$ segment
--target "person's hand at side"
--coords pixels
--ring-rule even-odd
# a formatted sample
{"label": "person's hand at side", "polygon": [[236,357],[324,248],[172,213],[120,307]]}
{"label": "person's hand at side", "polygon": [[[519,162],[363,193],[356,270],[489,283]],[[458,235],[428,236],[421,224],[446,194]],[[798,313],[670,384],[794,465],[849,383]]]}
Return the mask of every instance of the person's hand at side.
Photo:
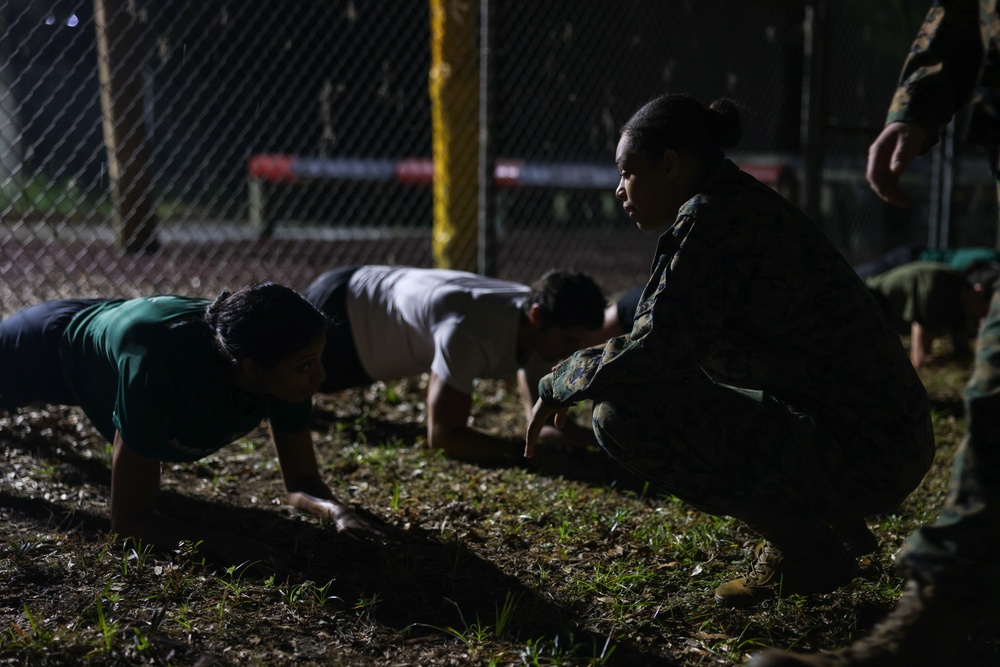
{"label": "person's hand at side", "polygon": [[328,520],[332,521],[338,533],[353,537],[384,537],[386,533],[385,527],[377,524],[365,518],[359,513],[348,505],[333,497],[326,498],[301,491],[289,492],[289,502],[298,508]]}
{"label": "person's hand at side", "polygon": [[[571,419],[564,419],[560,427],[549,423],[545,424],[538,434],[538,442],[556,444],[564,446],[584,446],[594,444],[596,440],[592,429],[588,426],[582,426]],[[527,372],[522,368],[518,370],[517,378],[520,401],[526,417],[526,422],[530,422],[537,397],[537,388],[528,378]]]}
{"label": "person's hand at side", "polygon": [[336,498],[320,477],[310,432],[284,433],[272,429],[272,436],[278,455],[289,504],[301,511],[332,521],[339,534],[355,537],[386,537],[387,527],[367,518]]}
{"label": "person's hand at side", "polygon": [[912,201],[900,190],[899,181],[902,174],[923,149],[926,141],[926,131],[920,126],[914,123],[894,122],[886,126],[869,148],[866,176],[869,183],[874,192],[885,201],[896,206],[908,207]]}
{"label": "person's hand at side", "polygon": [[527,428],[525,443],[524,458],[533,458],[536,445],[543,428],[552,416],[555,427],[563,428],[568,408],[564,407],[560,408],[547,405],[539,398],[535,403],[530,416]]}
{"label": "person's hand at side", "polygon": [[914,320],[911,324],[910,349],[910,354],[911,364],[918,369],[934,363],[935,359],[932,355],[933,344],[935,337],[932,331]]}

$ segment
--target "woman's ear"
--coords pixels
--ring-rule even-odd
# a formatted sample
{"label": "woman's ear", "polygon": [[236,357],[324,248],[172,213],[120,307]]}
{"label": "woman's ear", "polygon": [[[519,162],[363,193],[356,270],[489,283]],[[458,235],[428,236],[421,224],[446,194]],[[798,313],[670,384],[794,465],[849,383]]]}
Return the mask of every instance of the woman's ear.
{"label": "woman's ear", "polygon": [[532,324],[532,326],[537,328],[541,321],[541,310],[540,306],[536,302],[529,307],[527,315],[530,323]]}
{"label": "woman's ear", "polygon": [[664,170],[667,177],[670,178],[675,177],[681,166],[681,158],[679,153],[673,149],[666,149],[664,152],[661,165]]}

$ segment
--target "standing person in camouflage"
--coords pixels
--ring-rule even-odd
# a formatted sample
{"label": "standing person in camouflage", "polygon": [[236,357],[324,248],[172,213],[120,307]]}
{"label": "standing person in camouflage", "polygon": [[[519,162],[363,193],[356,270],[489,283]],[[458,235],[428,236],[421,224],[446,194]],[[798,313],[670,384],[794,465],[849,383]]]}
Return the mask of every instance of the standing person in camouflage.
{"label": "standing person in camouflage", "polygon": [[851,580],[857,571],[855,557],[874,550],[877,542],[865,523],[866,515],[892,511],[915,488],[931,464],[934,448],[927,395],[895,333],[888,326],[861,280],[817,226],[787,201],[724,158],[723,148],[735,146],[742,134],[739,109],[724,99],[708,107],[684,95],[664,95],[643,106],[624,126],[615,156],[622,178],[615,194],[641,230],[667,229],[659,239],[650,280],[642,292],[631,333],[576,353],[539,382],[539,394],[526,435],[526,456],[530,456],[541,424],[573,403],[587,398],[594,401],[594,428],[601,445],[623,465],[704,512],[737,517],[766,538],[745,575],[718,587],[714,597],[727,606],[750,606],[781,594],[827,592]]}
{"label": "standing person in camouflage", "polygon": [[[953,463],[951,486],[938,520],[912,534],[896,559],[906,579],[904,592],[893,611],[866,637],[839,651],[808,656],[772,650],[754,656],[749,663],[755,667],[951,667],[975,626],[997,615],[993,595],[1000,581],[1000,561],[996,548],[1000,535],[1000,294],[995,292],[984,325],[979,331],[974,373],[965,391],[968,431]],[[906,61],[890,110],[886,127],[869,149],[868,179],[874,191],[888,203],[906,206],[910,200],[899,189],[899,178],[913,159],[932,145],[940,129],[970,100],[974,103],[965,139],[986,145],[996,171],[997,146],[1000,141],[1000,20],[996,2],[966,0],[934,3]]]}

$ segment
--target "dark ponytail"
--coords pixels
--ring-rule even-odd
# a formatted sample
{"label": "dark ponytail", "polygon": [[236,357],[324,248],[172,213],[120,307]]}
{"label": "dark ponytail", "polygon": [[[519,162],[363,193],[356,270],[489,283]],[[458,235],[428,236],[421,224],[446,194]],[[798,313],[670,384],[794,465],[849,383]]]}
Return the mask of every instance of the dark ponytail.
{"label": "dark ponytail", "polygon": [[230,291],[223,291],[206,308],[206,320],[213,331],[216,331],[219,324],[220,317],[223,313],[225,304],[231,295]]}
{"label": "dark ponytail", "polygon": [[724,98],[715,101],[707,108],[695,98],[679,94],[666,94],[653,99],[638,110],[622,127],[621,134],[628,134],[634,147],[642,153],[650,164],[658,164],[666,150],[672,149],[680,153],[697,154],[713,160],[724,158],[724,149],[735,147],[741,139],[743,130],[740,115],[740,107],[732,100]]}
{"label": "dark ponytail", "polygon": [[720,148],[725,149],[732,148],[739,144],[743,134],[743,128],[741,120],[741,107],[734,101],[727,98],[721,98],[711,103],[709,110],[715,125],[714,132]]}

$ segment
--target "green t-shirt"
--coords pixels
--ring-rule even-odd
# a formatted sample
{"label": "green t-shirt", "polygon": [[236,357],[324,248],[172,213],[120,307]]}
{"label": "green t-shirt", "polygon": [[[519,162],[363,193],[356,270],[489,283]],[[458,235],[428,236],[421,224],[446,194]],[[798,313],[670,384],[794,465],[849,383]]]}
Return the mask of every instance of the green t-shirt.
{"label": "green t-shirt", "polygon": [[879,275],[868,278],[864,281],[878,301],[891,325],[902,335],[908,335],[912,322],[917,322],[931,331],[943,332],[964,326],[964,313],[961,298],[962,291],[968,285],[961,273],[945,264],[933,262],[911,262]]}
{"label": "green t-shirt", "polygon": [[962,271],[974,264],[980,262],[1000,263],[1000,251],[994,248],[982,247],[968,247],[964,248],[942,249],[924,249],[919,256],[920,261],[944,263],[957,270]]}
{"label": "green t-shirt", "polygon": [[63,373],[80,406],[103,436],[111,442],[117,429],[128,446],[139,453],[164,461],[193,461],[210,454],[257,427],[266,418],[278,432],[298,432],[308,429],[311,404],[310,399],[294,405],[270,396],[251,395],[236,388],[228,378],[228,368],[215,350],[211,336],[202,319],[208,301],[176,296],[155,296],[131,300],[105,302],[78,312],[64,332],[60,352]]}

